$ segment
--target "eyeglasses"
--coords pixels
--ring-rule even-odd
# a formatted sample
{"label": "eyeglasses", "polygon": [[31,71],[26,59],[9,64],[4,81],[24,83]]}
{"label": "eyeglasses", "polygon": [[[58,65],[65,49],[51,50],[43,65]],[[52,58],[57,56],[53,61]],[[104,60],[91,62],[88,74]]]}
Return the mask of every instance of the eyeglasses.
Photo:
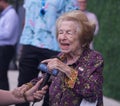
{"label": "eyeglasses", "polygon": [[59,30],[58,33],[58,35],[61,35],[66,34],[70,36],[72,36],[76,34],[76,31],[68,30],[64,31],[66,30]]}

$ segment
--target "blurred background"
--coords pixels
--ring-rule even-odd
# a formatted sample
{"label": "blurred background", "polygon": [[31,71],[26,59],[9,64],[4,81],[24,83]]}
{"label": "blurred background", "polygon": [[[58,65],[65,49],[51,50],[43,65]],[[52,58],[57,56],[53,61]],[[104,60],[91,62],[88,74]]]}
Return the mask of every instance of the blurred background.
{"label": "blurred background", "polygon": [[[105,63],[104,70],[104,90],[103,88],[104,94],[107,98],[108,97],[112,98],[116,100],[120,101],[120,82],[119,84],[120,76],[120,41],[119,42],[120,38],[120,0],[88,0],[88,10],[96,14],[98,18],[100,26],[100,30],[99,31],[98,36],[95,37],[94,41],[94,45],[95,49],[101,52],[104,58]],[[15,7],[18,12],[18,8],[22,5],[23,1],[24,0],[10,0],[10,1]]]}
{"label": "blurred background", "polygon": [[94,45],[96,50],[100,51],[101,52],[103,56],[105,61],[104,72],[104,95],[115,99],[120,101],[120,82],[119,84],[120,76],[120,42],[119,43],[120,37],[120,4],[120,0],[88,0],[88,9],[96,14],[98,18],[100,25],[100,30],[98,35],[94,40],[95,44]]}

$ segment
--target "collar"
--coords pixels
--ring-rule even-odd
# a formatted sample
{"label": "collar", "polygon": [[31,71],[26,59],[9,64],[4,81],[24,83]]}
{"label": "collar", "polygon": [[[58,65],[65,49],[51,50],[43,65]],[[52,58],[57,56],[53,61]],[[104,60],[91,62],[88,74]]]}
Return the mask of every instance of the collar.
{"label": "collar", "polygon": [[12,4],[11,6],[10,4],[8,7],[4,9],[1,13],[1,16],[5,15],[11,8],[13,8]]}

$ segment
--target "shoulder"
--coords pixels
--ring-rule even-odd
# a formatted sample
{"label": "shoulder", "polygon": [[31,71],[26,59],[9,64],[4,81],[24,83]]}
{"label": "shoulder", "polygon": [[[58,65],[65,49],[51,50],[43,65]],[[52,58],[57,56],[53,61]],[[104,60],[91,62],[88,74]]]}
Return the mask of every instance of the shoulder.
{"label": "shoulder", "polygon": [[101,67],[101,69],[104,65],[104,60],[102,54],[100,52],[93,50],[91,50],[90,55],[89,64],[92,66],[94,66],[94,68]]}
{"label": "shoulder", "polygon": [[99,64],[103,64],[104,60],[102,54],[99,52],[94,50],[90,50],[90,49],[86,51],[85,50],[84,56],[85,57],[83,57],[86,62],[87,63],[92,65],[93,63],[93,65],[97,64],[101,65]]}
{"label": "shoulder", "polygon": [[18,18],[18,16],[15,9],[13,8],[15,7],[9,6],[9,8],[6,12],[5,15],[6,17],[12,19],[10,18],[14,19],[12,18]]}
{"label": "shoulder", "polygon": [[96,17],[96,14],[92,12],[87,11],[84,13],[92,17]]}
{"label": "shoulder", "polygon": [[[97,52],[99,51],[91,50],[90,49],[85,51],[84,51],[83,55],[80,59],[78,67],[80,67],[77,69],[81,71],[79,72],[83,72],[84,73],[83,76],[85,74],[87,76],[91,75],[94,71],[101,73],[103,69],[104,65],[104,61],[102,56],[101,53]],[[83,71],[83,69],[85,70],[87,71]],[[82,71],[80,70],[82,69]]]}
{"label": "shoulder", "polygon": [[93,50],[90,50],[89,53],[91,59],[103,60],[103,57],[101,53],[97,51]]}
{"label": "shoulder", "polygon": [[95,21],[96,20],[97,22],[97,17],[94,13],[86,11],[85,13],[88,19],[90,20],[94,20]]}
{"label": "shoulder", "polygon": [[17,15],[17,14],[14,8],[12,8],[9,10],[9,14],[13,15],[11,14],[16,15]]}
{"label": "shoulder", "polygon": [[97,56],[102,58],[102,54],[98,51],[94,50],[90,50],[89,54],[90,52],[90,56],[91,54],[94,58],[95,57]]}

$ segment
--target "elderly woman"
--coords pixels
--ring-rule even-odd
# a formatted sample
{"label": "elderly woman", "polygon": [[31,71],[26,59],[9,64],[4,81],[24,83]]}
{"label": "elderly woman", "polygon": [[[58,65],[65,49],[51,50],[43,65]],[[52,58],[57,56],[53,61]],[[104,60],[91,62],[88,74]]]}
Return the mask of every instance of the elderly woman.
{"label": "elderly woman", "polygon": [[[89,45],[93,38],[93,35],[95,27],[94,25],[91,25],[86,16],[84,13],[78,10],[74,10],[76,11],[69,12],[63,15],[58,18],[56,26],[57,32],[57,38],[61,49],[61,53],[58,56],[58,58],[53,58],[42,61],[42,63],[46,63],[48,68],[51,72],[54,68],[60,71],[56,77],[52,76],[51,79],[52,80],[51,84],[49,88],[49,106],[79,106],[82,101],[83,100],[87,101],[91,103],[98,101],[96,106],[102,106],[103,104],[102,86],[103,82],[103,78],[102,74],[103,68],[103,59],[100,53],[96,51],[89,49]],[[34,81],[29,82],[33,84]]]}

